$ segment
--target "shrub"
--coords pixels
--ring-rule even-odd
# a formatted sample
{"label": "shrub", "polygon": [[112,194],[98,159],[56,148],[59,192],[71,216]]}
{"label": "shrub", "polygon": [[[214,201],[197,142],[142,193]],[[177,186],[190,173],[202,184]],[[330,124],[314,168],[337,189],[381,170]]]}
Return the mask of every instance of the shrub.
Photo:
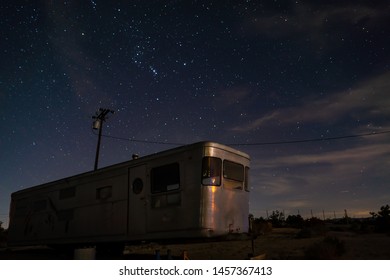
{"label": "shrub", "polygon": [[305,219],[304,226],[305,228],[309,228],[312,232],[314,234],[324,234],[326,231],[327,230],[326,225],[324,221],[314,217],[306,220]]}
{"label": "shrub", "polygon": [[302,228],[304,224],[304,219],[299,215],[289,215],[286,220],[286,224],[291,227],[296,228]]}
{"label": "shrub", "polygon": [[326,260],[339,259],[345,252],[345,243],[337,238],[335,237],[326,237],[320,242],[316,243],[309,247],[305,250],[305,259],[320,260]]}
{"label": "shrub", "polygon": [[299,239],[307,238],[311,238],[313,235],[313,233],[311,229],[307,228],[305,228],[301,229],[296,235],[296,238],[301,238]]}
{"label": "shrub", "polygon": [[252,233],[254,236],[263,235],[271,232],[273,228],[271,223],[261,218],[257,219],[254,219],[252,222]]}
{"label": "shrub", "polygon": [[268,221],[271,222],[273,227],[281,227],[285,225],[285,217],[284,212],[281,212],[277,210],[271,212],[273,213],[268,217]]}
{"label": "shrub", "polygon": [[370,213],[372,216],[375,222],[375,227],[376,231],[381,232],[390,232],[390,206],[388,205],[384,206],[383,205],[377,213],[371,212]]}

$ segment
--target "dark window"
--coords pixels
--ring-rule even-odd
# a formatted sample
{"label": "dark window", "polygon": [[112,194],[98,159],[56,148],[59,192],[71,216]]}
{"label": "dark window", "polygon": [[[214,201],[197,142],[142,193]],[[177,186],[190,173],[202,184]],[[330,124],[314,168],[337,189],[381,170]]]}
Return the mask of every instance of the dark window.
{"label": "dark window", "polygon": [[244,182],[244,166],[240,164],[225,160],[224,163],[224,168],[223,175],[225,179],[228,179],[240,182]]}
{"label": "dark window", "polygon": [[249,193],[249,167],[245,167],[245,182],[244,186],[246,192],[247,190]]}
{"label": "dark window", "polygon": [[151,193],[157,193],[166,192],[176,190],[180,188],[180,177],[179,164],[177,163],[167,165],[163,166],[154,168],[151,171]]}
{"label": "dark window", "polygon": [[180,183],[180,169],[178,163],[171,164],[153,168],[151,171],[151,193],[152,191],[151,204],[152,208],[157,208],[173,206],[181,204]]}
{"label": "dark window", "polygon": [[67,187],[69,188],[61,189],[59,192],[59,199],[65,199],[75,197],[76,188],[74,187]]}
{"label": "dark window", "polygon": [[212,185],[217,186],[221,185],[221,169],[222,163],[221,159],[214,157],[204,157],[202,161],[202,184],[205,185]]}
{"label": "dark window", "polygon": [[96,191],[96,198],[100,200],[105,200],[112,197],[112,186],[107,186],[99,188]]}

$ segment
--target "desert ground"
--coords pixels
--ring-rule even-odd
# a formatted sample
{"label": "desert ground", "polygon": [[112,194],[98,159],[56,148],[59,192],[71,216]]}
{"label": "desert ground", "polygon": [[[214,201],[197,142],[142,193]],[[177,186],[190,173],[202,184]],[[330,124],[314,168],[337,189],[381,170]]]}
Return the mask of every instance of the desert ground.
{"label": "desert ground", "polygon": [[[273,260],[284,260],[293,259],[297,260],[308,259],[338,259],[361,260],[375,260],[379,259],[386,260],[390,260],[390,236],[386,234],[373,233],[365,234],[358,234],[351,232],[329,232],[311,237],[307,238],[298,238],[296,237],[299,230],[287,228],[275,228],[271,233],[257,237],[253,242],[253,250],[251,240],[213,242],[209,243],[179,244],[148,244],[137,246],[127,246],[127,254],[141,257],[152,256],[158,249],[162,258],[167,257],[167,250],[171,250],[171,254],[176,257],[181,257],[185,251],[189,259],[200,260],[216,260],[247,259],[251,257],[261,256],[261,258]],[[324,241],[327,237],[334,238],[340,241],[344,248],[343,252],[339,255],[334,253],[331,244],[329,247]]]}
{"label": "desert ground", "polygon": [[[260,259],[279,260],[326,259],[369,260],[390,260],[390,235],[378,233],[357,233],[350,231],[330,231],[303,237],[299,237],[300,230],[289,228],[274,228],[271,232],[259,236],[253,240],[253,247],[251,239],[222,241],[181,243],[172,244],[166,243],[148,243],[126,246],[123,257],[113,257],[109,255],[97,255],[97,259],[183,259],[185,255],[188,259],[199,260],[240,260],[258,256]],[[61,253],[50,249],[39,247],[41,248],[4,248],[0,249],[0,259],[72,259],[74,255]]]}

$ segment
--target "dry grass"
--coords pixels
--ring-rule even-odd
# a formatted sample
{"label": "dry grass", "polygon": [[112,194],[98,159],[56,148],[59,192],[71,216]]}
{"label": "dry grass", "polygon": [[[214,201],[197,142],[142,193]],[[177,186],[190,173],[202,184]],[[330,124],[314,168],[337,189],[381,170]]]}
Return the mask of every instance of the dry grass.
{"label": "dry grass", "polygon": [[[372,233],[362,234],[358,234],[351,232],[339,232],[329,231],[325,233],[319,233],[313,234],[304,238],[297,238],[299,231],[298,229],[283,228],[274,228],[271,233],[260,236],[253,241],[254,249],[254,256],[262,255],[263,258],[274,260],[303,259],[340,259],[365,260],[390,259],[390,236],[385,234]],[[179,259],[183,258],[183,252],[186,252],[188,258],[196,260],[218,260],[241,259],[248,259],[252,253],[252,244],[251,240],[241,240],[237,241],[205,242],[192,243],[166,244],[151,243],[138,245],[127,246],[125,252],[123,259],[155,259],[157,249],[161,259],[167,259],[168,250],[172,259]],[[41,248],[38,252],[33,250],[12,252],[0,251],[0,259],[61,259],[72,258],[61,254],[57,254],[52,251],[45,251]],[[110,259],[110,256],[105,256],[104,259]],[[324,240],[326,237],[328,241]]]}
{"label": "dry grass", "polygon": [[[261,236],[254,240],[254,256],[265,254],[266,259],[276,260],[301,259],[349,259],[353,260],[370,259],[390,259],[390,236],[383,234],[369,233],[371,234],[357,234],[349,232],[331,232],[316,234],[307,238],[297,238],[298,234],[300,230],[287,228],[275,228],[271,233]],[[166,245],[152,244],[133,246],[127,247],[127,258],[137,257],[138,258],[155,258],[155,250],[159,250],[161,258],[166,258],[168,248],[176,259],[181,257],[183,251],[186,251],[190,259],[210,260],[217,259],[221,260],[236,259],[248,259],[252,251],[251,240],[243,240],[241,241],[229,241],[206,243],[182,244],[170,244]]]}

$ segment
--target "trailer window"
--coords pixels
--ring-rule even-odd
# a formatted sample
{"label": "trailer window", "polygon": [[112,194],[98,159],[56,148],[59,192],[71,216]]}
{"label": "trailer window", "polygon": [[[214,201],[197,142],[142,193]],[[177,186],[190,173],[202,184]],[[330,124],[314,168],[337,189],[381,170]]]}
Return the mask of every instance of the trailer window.
{"label": "trailer window", "polygon": [[151,171],[151,193],[152,191],[151,204],[152,208],[161,208],[173,206],[181,204],[181,195],[179,191],[180,185],[180,169],[178,163],[174,163],[167,165],[153,168]]}
{"label": "trailer window", "polygon": [[221,184],[221,170],[222,162],[220,158],[212,157],[204,157],[202,161],[202,184],[205,185],[209,185],[220,186]]}
{"label": "trailer window", "polygon": [[225,160],[224,162],[223,171],[223,175],[225,179],[228,179],[240,182],[243,182],[244,180],[244,166],[240,164]]}
{"label": "trailer window", "polygon": [[178,163],[174,163],[167,165],[163,166],[154,168],[151,171],[151,193],[157,193],[166,192],[176,190],[180,188],[180,172]]}

